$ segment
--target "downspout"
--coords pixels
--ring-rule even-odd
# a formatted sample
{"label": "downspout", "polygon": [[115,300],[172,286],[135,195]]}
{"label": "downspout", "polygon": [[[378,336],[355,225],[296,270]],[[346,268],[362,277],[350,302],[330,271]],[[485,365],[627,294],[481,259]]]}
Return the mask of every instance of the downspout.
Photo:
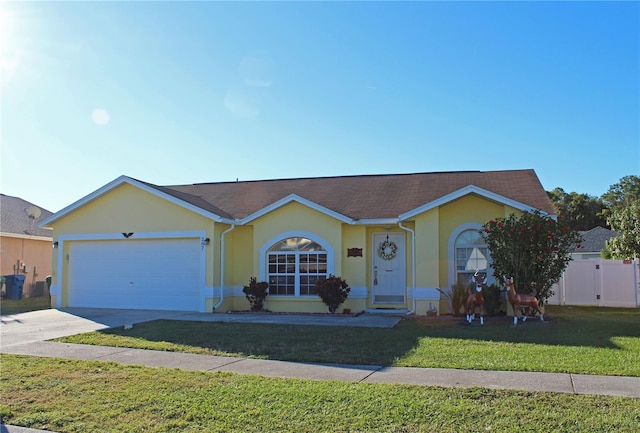
{"label": "downspout", "polygon": [[221,234],[221,239],[220,256],[221,254],[220,263],[220,299],[218,303],[212,308],[212,312],[213,312],[220,307],[224,300],[224,278],[225,256],[225,235],[235,229],[236,225],[234,221],[229,229],[228,229]]}
{"label": "downspout", "polygon": [[416,282],[416,270],[415,239],[415,231],[407,227],[402,225],[402,221],[398,221],[398,226],[402,229],[409,232],[411,235],[411,244],[412,258],[411,262],[412,271],[411,269],[412,279],[412,285],[411,283],[412,291],[412,310],[406,313],[408,315],[415,314],[416,308],[416,300],[415,296]]}

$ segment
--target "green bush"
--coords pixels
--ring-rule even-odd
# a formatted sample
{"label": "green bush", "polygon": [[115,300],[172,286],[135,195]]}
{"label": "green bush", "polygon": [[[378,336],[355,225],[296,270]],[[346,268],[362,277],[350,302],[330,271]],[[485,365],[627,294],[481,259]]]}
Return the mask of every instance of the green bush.
{"label": "green bush", "polygon": [[264,302],[268,294],[268,289],[269,285],[268,282],[257,282],[256,277],[251,277],[249,285],[243,287],[243,291],[250,305],[251,311],[258,311],[263,310]]}
{"label": "green bush", "polygon": [[494,284],[487,286],[483,287],[484,309],[486,315],[491,317],[500,315],[500,312],[503,311],[506,315],[506,304],[504,301],[504,297],[499,285]]}
{"label": "green bush", "polygon": [[535,290],[538,300],[543,301],[553,294],[551,287],[558,282],[564,270],[571,259],[571,254],[576,247],[580,248],[581,235],[564,224],[536,210],[517,215],[511,213],[509,217],[491,220],[485,224],[480,232],[486,241],[492,260],[491,266],[494,270],[496,278],[514,278],[516,293],[530,293]]}
{"label": "green bush", "polygon": [[344,279],[331,275],[326,278],[321,278],[316,281],[315,288],[318,295],[327,306],[330,313],[334,314],[339,306],[346,300],[351,289]]}

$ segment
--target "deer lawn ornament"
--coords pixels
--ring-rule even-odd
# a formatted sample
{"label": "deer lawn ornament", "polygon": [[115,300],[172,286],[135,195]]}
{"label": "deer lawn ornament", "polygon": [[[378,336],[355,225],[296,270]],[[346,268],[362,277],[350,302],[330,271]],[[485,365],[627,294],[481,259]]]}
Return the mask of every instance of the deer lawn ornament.
{"label": "deer lawn ornament", "polygon": [[475,318],[475,311],[478,306],[480,310],[480,324],[483,325],[484,324],[483,315],[483,308],[484,300],[482,292],[482,287],[486,281],[486,276],[483,280],[478,271],[477,269],[472,279],[474,285],[474,289],[468,288],[468,297],[466,303],[466,319],[470,324]]}
{"label": "deer lawn ornament", "polygon": [[[512,306],[514,313],[514,325],[517,325],[518,317],[518,312],[523,313],[519,310],[525,307],[529,307],[536,311],[540,314],[540,320],[544,322],[543,314],[539,306],[539,303],[536,297],[536,293],[535,288],[533,294],[529,295],[525,294],[518,294],[515,290],[513,276],[509,279],[505,279],[505,283],[507,290],[508,299]],[[526,313],[521,321],[525,322],[527,318]]]}

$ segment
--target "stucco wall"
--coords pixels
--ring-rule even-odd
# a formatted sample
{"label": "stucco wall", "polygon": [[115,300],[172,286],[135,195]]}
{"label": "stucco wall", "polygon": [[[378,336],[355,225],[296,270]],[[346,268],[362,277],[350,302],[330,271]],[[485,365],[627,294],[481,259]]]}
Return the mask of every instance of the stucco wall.
{"label": "stucco wall", "polygon": [[123,184],[91,202],[83,206],[52,224],[56,233],[92,233],[131,232],[141,231],[150,232],[173,231],[184,231],[198,229],[207,229],[208,235],[213,235],[213,221],[170,202],[128,184]]}
{"label": "stucco wall", "polygon": [[[370,249],[368,248],[367,233],[366,227],[362,226],[357,226],[343,225],[342,231],[343,233],[343,247],[341,252],[342,256],[342,267],[343,271],[341,276],[352,286],[360,286],[362,287],[367,285],[367,264],[370,258]],[[350,248],[362,248],[362,256],[348,257],[347,250]]]}
{"label": "stucco wall", "polygon": [[2,236],[0,239],[0,275],[7,275],[14,274],[17,266],[19,274],[25,275],[25,283],[23,295],[26,297],[34,295],[33,287],[36,281],[44,281],[47,276],[51,275],[52,269],[51,255],[52,249],[52,239],[41,240],[39,239],[19,238],[10,236]]}
{"label": "stucco wall", "polygon": [[440,238],[439,234],[440,226],[439,208],[436,208],[415,217],[416,237],[416,285],[419,287],[440,287],[440,276],[439,272],[440,254]]}

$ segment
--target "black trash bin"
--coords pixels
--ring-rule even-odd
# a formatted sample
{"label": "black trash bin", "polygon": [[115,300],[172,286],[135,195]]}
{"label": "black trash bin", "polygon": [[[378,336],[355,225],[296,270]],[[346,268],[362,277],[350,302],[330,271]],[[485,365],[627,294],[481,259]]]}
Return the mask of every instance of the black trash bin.
{"label": "black trash bin", "polygon": [[25,275],[16,274],[16,275],[5,275],[6,298],[12,300],[21,300],[23,295],[23,291],[25,278]]}

